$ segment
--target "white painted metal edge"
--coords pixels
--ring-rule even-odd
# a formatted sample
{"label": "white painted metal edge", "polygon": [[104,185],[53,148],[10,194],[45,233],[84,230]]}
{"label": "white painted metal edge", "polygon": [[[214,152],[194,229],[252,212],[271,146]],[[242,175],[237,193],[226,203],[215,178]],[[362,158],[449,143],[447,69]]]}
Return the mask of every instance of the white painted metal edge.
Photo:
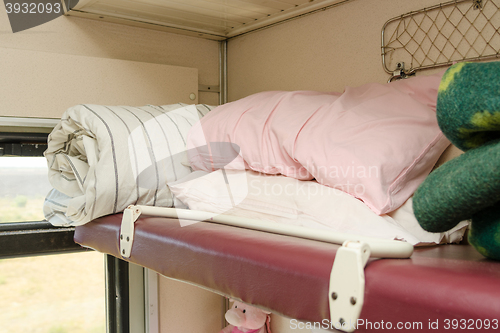
{"label": "white painted metal edge", "polygon": [[144,271],[145,289],[145,305],[146,333],[159,333],[159,315],[158,292],[158,273],[145,267]]}
{"label": "white painted metal edge", "polygon": [[341,248],[337,250],[330,277],[329,288],[329,303],[331,324],[337,329],[347,332],[352,332],[356,329],[356,325],[360,315],[364,303],[365,283],[364,268],[370,256],[370,248],[365,242],[358,242],[346,241]]}
{"label": "white painted metal edge", "polygon": [[146,319],[144,306],[145,302],[145,292],[144,267],[131,263],[129,263],[129,331],[136,333],[148,333],[145,331],[146,323],[145,325]]}
{"label": "white painted metal edge", "polygon": [[30,127],[49,128],[53,128],[59,123],[60,119],[44,118],[15,117],[0,116],[0,126],[4,127]]}
{"label": "white painted metal edge", "polygon": [[281,224],[268,221],[263,221],[240,217],[193,210],[171,208],[144,206],[136,205],[138,206],[129,206],[124,212],[121,228],[120,241],[120,251],[122,256],[129,258],[133,242],[134,228],[135,222],[141,214],[154,216],[178,218],[182,226],[202,221],[218,223],[279,234],[327,242],[341,245],[346,241],[361,241],[367,243],[371,250],[371,256],[378,258],[409,258],[413,252],[413,246],[406,242],[391,240],[387,240],[369,237],[340,233],[328,230],[322,230]]}

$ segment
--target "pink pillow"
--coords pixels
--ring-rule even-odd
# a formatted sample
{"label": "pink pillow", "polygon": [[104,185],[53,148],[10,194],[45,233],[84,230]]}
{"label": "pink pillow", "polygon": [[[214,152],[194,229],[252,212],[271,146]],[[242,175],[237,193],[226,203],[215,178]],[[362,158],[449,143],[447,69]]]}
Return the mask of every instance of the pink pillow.
{"label": "pink pillow", "polygon": [[[439,157],[449,143],[438,127],[435,111],[438,87],[443,72],[430,76],[421,76],[385,84],[372,83],[353,88],[349,86],[342,94],[305,91],[285,92],[281,91],[263,92],[217,107],[202,119],[200,125],[192,128],[188,136],[189,161],[194,169],[210,171],[224,167],[228,169],[247,169],[270,174],[281,174],[303,180],[316,179],[319,183],[342,190],[363,201],[377,214],[385,214],[398,208],[409,198],[431,170]],[[207,150],[206,143],[228,142],[233,152],[214,148]]]}

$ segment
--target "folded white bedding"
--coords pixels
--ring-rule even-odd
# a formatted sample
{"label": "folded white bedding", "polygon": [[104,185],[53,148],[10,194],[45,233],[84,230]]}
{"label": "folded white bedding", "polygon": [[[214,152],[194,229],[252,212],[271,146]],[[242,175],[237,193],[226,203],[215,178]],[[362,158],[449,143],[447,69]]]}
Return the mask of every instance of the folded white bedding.
{"label": "folded white bedding", "polygon": [[252,171],[226,170],[219,170],[214,172],[195,171],[183,179],[168,184],[174,196],[191,209],[244,217],[306,227],[332,230],[342,233],[396,240],[403,240],[413,245],[428,245],[457,242],[461,240],[467,227],[467,222],[462,222],[450,231],[442,233],[429,233],[421,228],[413,213],[411,197],[403,206],[389,214],[377,215],[361,201],[342,191],[325,186],[313,181],[302,181],[290,177],[266,175]]}
{"label": "folded white bedding", "polygon": [[174,105],[133,107],[126,106],[79,105],[68,109],[50,135],[48,141],[48,148],[45,153],[49,169],[49,179],[54,189],[48,194],[44,204],[44,213],[47,220],[55,225],[81,225],[98,217],[123,211],[130,204],[173,207],[173,198],[165,182],[178,180],[193,171],[185,162],[186,137],[189,130],[200,118],[214,107],[205,105],[188,105],[179,103]]}

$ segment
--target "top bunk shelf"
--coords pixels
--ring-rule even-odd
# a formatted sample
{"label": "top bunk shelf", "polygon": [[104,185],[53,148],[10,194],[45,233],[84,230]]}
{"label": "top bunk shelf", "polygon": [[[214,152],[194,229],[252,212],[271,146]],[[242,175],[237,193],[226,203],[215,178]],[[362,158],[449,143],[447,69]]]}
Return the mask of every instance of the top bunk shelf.
{"label": "top bunk shelf", "polygon": [[[123,258],[120,252],[121,213],[99,218],[75,229],[75,241],[81,245],[151,269],[166,277],[181,281],[270,310],[274,313],[308,322],[338,324],[336,318],[331,318],[329,302],[329,287],[332,265],[339,251],[339,245],[282,235],[275,235],[264,232],[215,223],[201,222],[182,227],[180,221],[174,218],[142,216],[137,220],[133,248],[129,258]],[[464,330],[481,324],[483,329],[498,328],[498,315],[500,311],[500,263],[485,259],[469,245],[426,246],[417,248],[410,259],[370,259],[366,265],[365,276],[364,302],[359,319],[351,323],[360,332],[368,332],[384,323],[386,329],[412,324],[414,331],[430,331],[437,328]]]}
{"label": "top bunk shelf", "polygon": [[112,22],[144,27],[200,37],[213,40],[223,40],[316,11],[325,9],[351,0],[240,0],[234,1],[208,0],[81,0],[64,0],[66,15],[97,19]]}

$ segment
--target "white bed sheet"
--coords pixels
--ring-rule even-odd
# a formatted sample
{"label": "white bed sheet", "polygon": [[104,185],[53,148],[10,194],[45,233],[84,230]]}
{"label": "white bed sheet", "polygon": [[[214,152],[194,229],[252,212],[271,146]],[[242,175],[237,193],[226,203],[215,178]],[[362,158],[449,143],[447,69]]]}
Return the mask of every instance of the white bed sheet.
{"label": "white bed sheet", "polygon": [[443,233],[430,233],[421,228],[413,213],[411,197],[403,206],[389,214],[378,216],[366,204],[344,192],[319,184],[314,181],[301,181],[290,177],[267,175],[251,171],[219,170],[214,172],[196,171],[184,178],[168,184],[176,198],[191,209],[221,214],[238,216],[311,228],[330,230],[342,233],[394,240],[401,240],[417,246],[459,242],[463,237],[469,222],[464,221],[451,230]]}

